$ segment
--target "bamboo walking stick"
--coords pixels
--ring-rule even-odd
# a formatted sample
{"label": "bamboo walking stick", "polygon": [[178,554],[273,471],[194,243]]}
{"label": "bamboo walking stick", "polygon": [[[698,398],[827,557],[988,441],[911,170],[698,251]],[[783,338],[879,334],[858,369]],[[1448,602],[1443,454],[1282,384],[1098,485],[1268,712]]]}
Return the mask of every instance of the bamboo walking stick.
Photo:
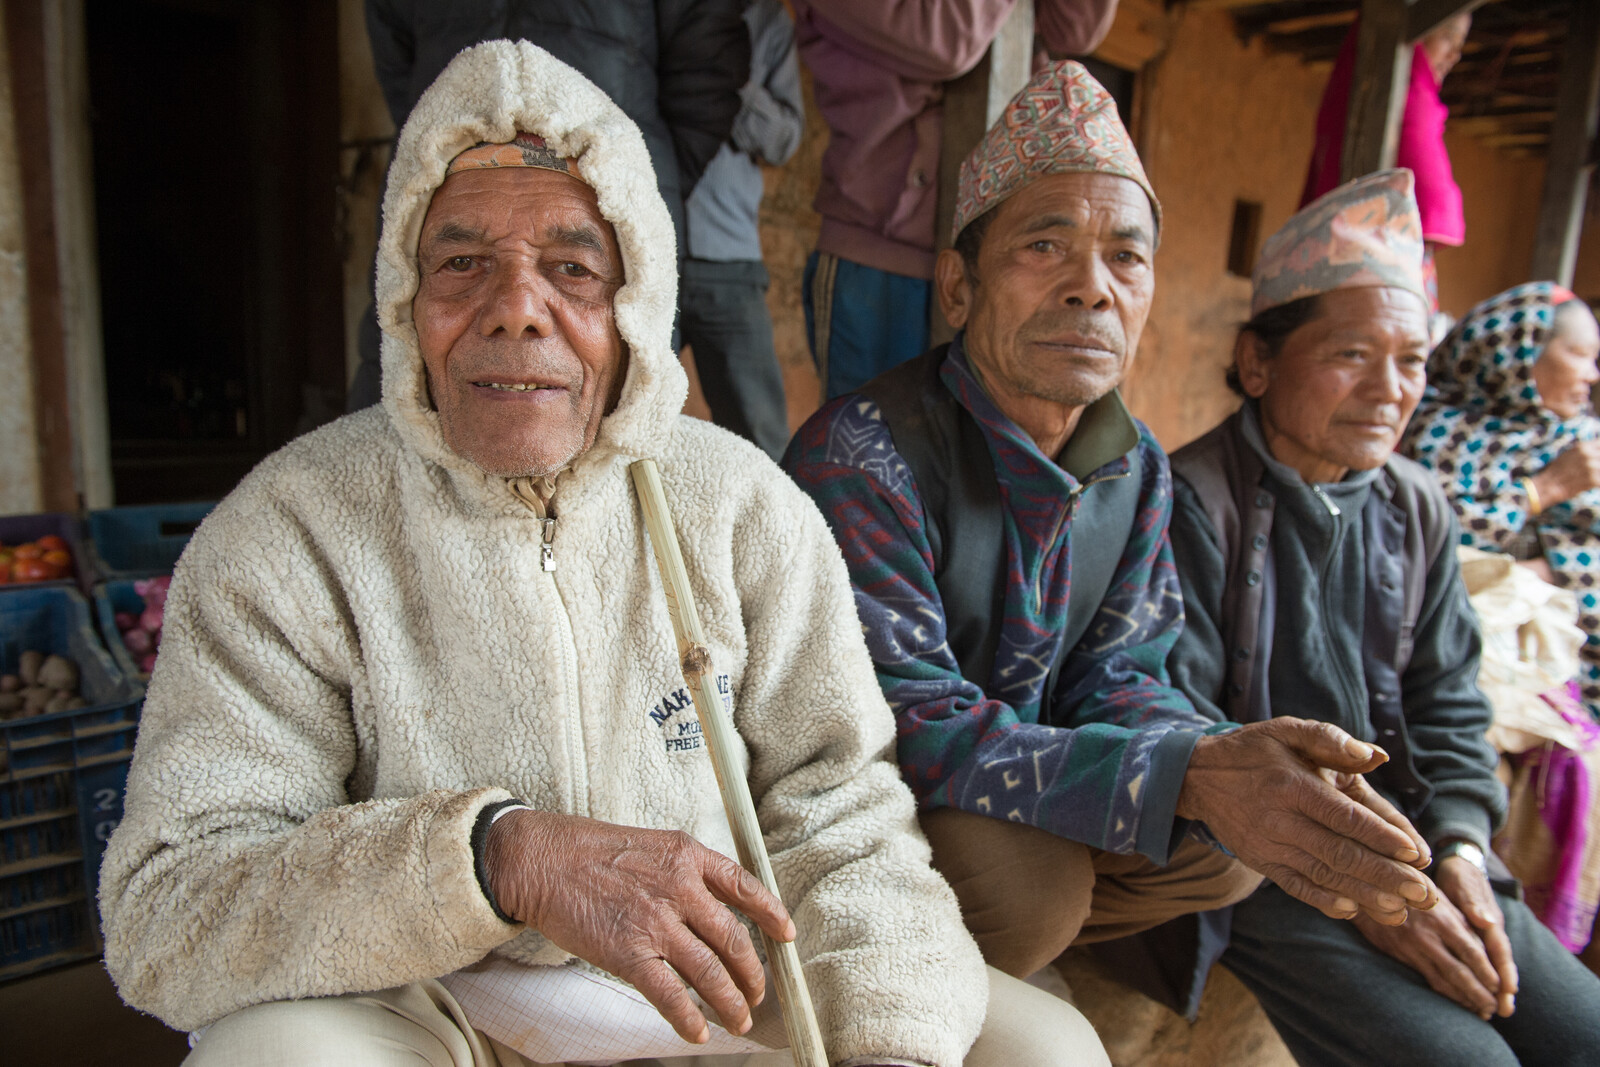
{"label": "bamboo walking stick", "polygon": [[[718,693],[708,649],[656,465],[652,459],[642,459],[629,466],[662,580],[677,641],[683,677],[688,685],[711,759],[741,865],[757,877],[770,893],[780,898],[747,782],[734,757],[736,732],[726,697]],[[777,942],[763,931],[762,937],[771,966],[796,1067],[829,1067],[795,942]]]}

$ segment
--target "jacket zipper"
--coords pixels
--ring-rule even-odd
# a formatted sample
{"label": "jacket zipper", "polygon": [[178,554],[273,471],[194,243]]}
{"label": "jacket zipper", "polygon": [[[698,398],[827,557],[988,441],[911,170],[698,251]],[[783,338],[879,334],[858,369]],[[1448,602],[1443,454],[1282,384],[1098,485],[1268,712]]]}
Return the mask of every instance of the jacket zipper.
{"label": "jacket zipper", "polygon": [[[1330,587],[1330,571],[1338,550],[1348,532],[1340,521],[1343,510],[1314,482],[1311,486],[1314,495],[1324,504],[1333,520],[1333,533],[1321,571],[1321,588],[1326,592]],[[1354,710],[1363,707],[1365,702],[1349,674],[1345,661],[1337,657],[1330,657],[1351,711],[1342,717],[1346,720],[1336,724],[1355,737],[1361,737],[1364,732],[1359,721],[1360,715]],[[1322,619],[1325,635],[1334,634],[1331,606],[1325,594],[1322,598]]]}
{"label": "jacket zipper", "polygon": [[[1065,525],[1073,519],[1083,495],[1089,487],[1093,485],[1129,477],[1131,472],[1123,472],[1082,483],[1068,493],[1066,506],[1057,521],[1051,536],[1046,544],[1053,549]],[[1033,612],[1036,616],[1042,613],[1042,573],[1048,554],[1042,555],[1035,575]]]}
{"label": "jacket zipper", "polygon": [[1330,515],[1336,518],[1342,514],[1341,510],[1336,504],[1325,492],[1318,484],[1312,483],[1310,487],[1313,493],[1326,507]]}
{"label": "jacket zipper", "polygon": [[568,751],[571,788],[569,807],[575,814],[589,815],[585,734],[578,674],[576,644],[562,591],[553,574],[556,568],[553,553],[553,543],[557,522],[545,500],[519,479],[509,483],[513,495],[535,515],[540,525],[540,557],[541,571],[549,576],[549,585],[557,603],[556,624],[560,639],[566,697],[573,711],[569,717],[574,743]]}
{"label": "jacket zipper", "polygon": [[556,519],[552,517],[547,517],[540,520],[543,528],[541,542],[541,562],[542,570],[546,572],[554,572],[556,567],[553,555],[553,541],[555,533]]}

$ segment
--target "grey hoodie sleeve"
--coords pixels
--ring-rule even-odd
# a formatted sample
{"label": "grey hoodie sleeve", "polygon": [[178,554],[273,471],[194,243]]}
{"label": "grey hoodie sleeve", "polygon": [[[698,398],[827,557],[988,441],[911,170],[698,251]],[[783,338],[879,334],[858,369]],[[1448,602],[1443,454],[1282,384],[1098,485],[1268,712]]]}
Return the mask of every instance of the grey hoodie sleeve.
{"label": "grey hoodie sleeve", "polygon": [[731,142],[760,163],[782,167],[798,150],[804,131],[804,106],[793,22],[779,0],[760,0],[745,14],[752,30],[752,56],[751,79],[741,91],[742,106],[734,124]]}
{"label": "grey hoodie sleeve", "polygon": [[100,889],[107,966],[125,1000],[176,1028],[191,1031],[250,1004],[388,987],[450,971],[480,958],[522,929],[498,919],[477,883],[469,838],[480,809],[510,796],[504,789],[440,790],[403,798],[354,802],[346,786],[355,768],[356,740],[349,686],[358,641],[324,559],[290,517],[269,507],[240,507],[237,492],[201,526],[179,566],[167,605],[161,654],[146,703],[127,791],[125,817],[107,848]]}

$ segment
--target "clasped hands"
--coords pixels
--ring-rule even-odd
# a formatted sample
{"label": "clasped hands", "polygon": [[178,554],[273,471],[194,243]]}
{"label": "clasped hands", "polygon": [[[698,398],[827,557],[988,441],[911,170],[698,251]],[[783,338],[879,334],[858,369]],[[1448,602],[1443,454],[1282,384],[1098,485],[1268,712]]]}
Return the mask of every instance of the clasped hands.
{"label": "clasped hands", "polygon": [[1418,971],[1436,991],[1486,1019],[1492,1014],[1511,1015],[1518,978],[1500,910],[1484,874],[1464,858],[1452,857],[1440,862],[1437,884],[1422,871],[1432,863],[1429,847],[1405,816],[1368,784],[1363,776],[1388,760],[1383,750],[1326,723],[1283,716],[1197,741],[1178,801],[1178,815],[1204,821],[1214,836],[1245,864],[1274,881],[1288,893],[1333,918],[1350,919],[1376,947]]}

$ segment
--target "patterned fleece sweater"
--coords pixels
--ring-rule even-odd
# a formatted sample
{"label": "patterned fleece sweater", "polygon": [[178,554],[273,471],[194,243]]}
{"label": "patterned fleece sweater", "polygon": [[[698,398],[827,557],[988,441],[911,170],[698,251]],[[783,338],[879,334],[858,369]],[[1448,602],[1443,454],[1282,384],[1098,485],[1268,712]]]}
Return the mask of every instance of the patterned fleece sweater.
{"label": "patterned fleece sweater", "polygon": [[1122,414],[1137,430],[1142,485],[1138,508],[1110,588],[1082,640],[1065,658],[1052,709],[1040,707],[1045,678],[1059,645],[1072,590],[1073,548],[1070,496],[1083,482],[1128,472],[1132,451],[1079,478],[1058,466],[997,408],[968,368],[957,342],[941,370],[941,380],[982,428],[1002,501],[1007,575],[1004,615],[991,677],[965,679],[946,640],[946,620],[935,578],[921,495],[875,403],[856,393],[839,397],[812,416],[792,442],[783,465],[820,506],[844,554],[879,682],[897,718],[901,769],[923,809],[946,806],[1029,824],[1097,848],[1165,861],[1187,826],[1174,815],[1177,797],[1194,743],[1210,724],[1169,681],[1164,663],[1183,625],[1182,601],[1168,534],[1173,495],[1167,458],[1146,428]]}

